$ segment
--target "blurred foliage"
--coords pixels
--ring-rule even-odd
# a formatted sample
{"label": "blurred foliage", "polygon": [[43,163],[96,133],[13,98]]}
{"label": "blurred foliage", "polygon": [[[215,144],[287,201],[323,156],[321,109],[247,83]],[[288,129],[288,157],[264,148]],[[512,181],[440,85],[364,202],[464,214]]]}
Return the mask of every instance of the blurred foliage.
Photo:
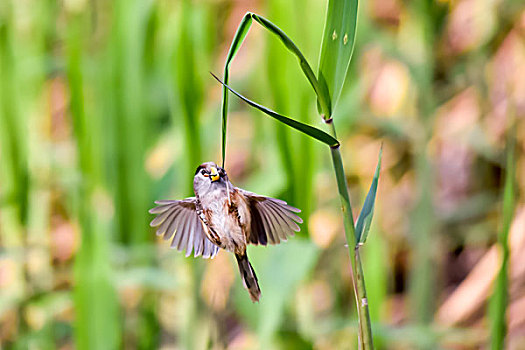
{"label": "blurred foliage", "polygon": [[[288,33],[310,62],[318,62],[327,3],[311,0],[228,1],[224,0],[125,0],[103,1],[71,0],[4,0],[0,2],[0,348],[111,349],[115,348],[352,349],[356,341],[357,321],[332,167],[325,146],[258,114],[231,98],[226,166],[233,183],[248,190],[285,199],[304,210],[303,232],[278,247],[249,247],[262,290],[262,302],[252,305],[241,284],[232,257],[221,253],[212,261],[185,258],[157,239],[149,227],[147,210],[154,200],[189,196],[194,169],[204,160],[220,161],[221,135],[220,101],[222,88],[207,72],[221,72],[234,32],[246,11],[258,12]],[[525,188],[525,5],[519,0],[482,0],[430,1],[371,0],[360,4],[357,36],[352,62],[334,114],[353,202],[362,204],[373,178],[380,144],[384,142],[381,175],[369,240],[362,252],[376,347],[382,349],[427,348],[477,349],[491,343],[489,327],[503,331],[505,348],[522,349],[525,343],[525,208],[522,201]],[[264,30],[254,26],[231,68],[230,84],[243,94],[308,124],[324,129],[317,115],[315,96],[292,55]],[[509,128],[515,136],[514,174],[516,206],[512,212],[502,199],[506,170],[506,142]],[[508,297],[506,303],[487,309],[495,280]],[[503,260],[508,267],[507,278],[497,277]],[[507,224],[509,229],[505,256],[499,247],[503,245]]]}

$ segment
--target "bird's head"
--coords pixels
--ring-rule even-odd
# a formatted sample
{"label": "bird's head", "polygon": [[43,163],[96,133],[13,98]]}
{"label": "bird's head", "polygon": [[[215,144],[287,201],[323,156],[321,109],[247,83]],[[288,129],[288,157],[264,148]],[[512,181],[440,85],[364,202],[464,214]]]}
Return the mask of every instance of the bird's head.
{"label": "bird's head", "polygon": [[206,189],[215,185],[224,184],[227,179],[227,175],[224,169],[213,162],[207,162],[200,165],[196,170],[194,180],[194,189]]}

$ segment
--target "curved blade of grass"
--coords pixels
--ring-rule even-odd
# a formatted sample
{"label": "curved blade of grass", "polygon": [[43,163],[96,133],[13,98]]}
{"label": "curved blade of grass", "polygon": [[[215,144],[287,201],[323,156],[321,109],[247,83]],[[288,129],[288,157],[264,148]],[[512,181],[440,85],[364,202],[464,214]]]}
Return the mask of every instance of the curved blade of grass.
{"label": "curved blade of grass", "polygon": [[[326,115],[331,115],[331,107],[330,97],[327,86],[319,83],[317,78],[310,65],[302,53],[292,40],[277,26],[265,18],[250,12],[247,12],[240,23],[229,50],[224,69],[224,86],[227,86],[229,79],[229,70],[231,62],[240,48],[251,26],[252,20],[254,20],[267,30],[276,35],[289,51],[295,55],[299,61],[300,66],[307,79],[316,93],[321,110]],[[226,88],[223,88],[222,117],[222,149],[223,167],[225,160],[226,135],[227,123],[228,96]]]}
{"label": "curved blade of grass", "polygon": [[362,209],[357,220],[356,227],[356,244],[362,244],[366,241],[371,224],[372,218],[374,213],[375,201],[377,190],[379,175],[381,166],[382,152],[382,146],[379,153],[378,161],[372,183],[367,195]]}
{"label": "curved blade of grass", "polygon": [[234,90],[223,82],[216,76],[210,72],[213,77],[225,87],[238,97],[249,105],[259,110],[273,118],[313,138],[326,144],[331,147],[339,147],[339,141],[327,133],[321,130],[306,124],[299,122],[295,120],[279,114],[272,110],[255,102],[250,100]]}
{"label": "curved blade of grass", "polygon": [[510,251],[508,242],[510,229],[514,214],[515,202],[515,185],[514,181],[515,175],[515,166],[516,162],[515,155],[515,136],[511,133],[508,143],[507,161],[503,200],[503,226],[498,236],[498,242],[501,248],[502,254],[502,262],[495,283],[494,291],[490,299],[488,311],[488,317],[490,321],[491,337],[491,349],[500,349],[504,348],[505,338],[507,332],[506,317],[506,313],[509,296],[509,279],[508,274]]}
{"label": "curved blade of grass", "polygon": [[310,83],[316,94],[323,112],[328,115],[331,114],[330,103],[331,105],[329,92],[327,86],[320,84],[311,67],[302,53],[291,39],[277,26],[265,18],[252,13],[253,20],[255,20],[271,32],[278,36],[281,41],[286,47],[291,52],[298,58],[301,69]]}
{"label": "curved blade of grass", "polygon": [[[223,78],[225,82],[229,82],[229,70],[231,62],[237,53],[241,46],[251,26],[252,20],[251,16],[247,14],[243,18],[240,24],[232,41],[225,64],[224,69]],[[225,164],[226,140],[227,124],[228,102],[228,92],[226,86],[223,86],[222,107],[222,168]]]}
{"label": "curved blade of grass", "polygon": [[[344,83],[354,47],[357,23],[358,0],[329,0],[328,4],[327,15],[322,41],[318,78],[321,86],[327,86],[331,102],[328,110],[333,111],[340,95]],[[332,116],[329,113],[327,117]]]}

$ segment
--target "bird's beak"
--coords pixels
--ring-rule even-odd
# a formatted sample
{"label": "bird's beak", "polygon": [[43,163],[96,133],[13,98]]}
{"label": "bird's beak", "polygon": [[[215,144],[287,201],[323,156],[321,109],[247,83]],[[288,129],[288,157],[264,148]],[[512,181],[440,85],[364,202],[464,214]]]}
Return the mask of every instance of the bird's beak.
{"label": "bird's beak", "polygon": [[209,168],[211,169],[210,178],[212,182],[218,181],[220,178],[220,176],[216,168],[214,167]]}

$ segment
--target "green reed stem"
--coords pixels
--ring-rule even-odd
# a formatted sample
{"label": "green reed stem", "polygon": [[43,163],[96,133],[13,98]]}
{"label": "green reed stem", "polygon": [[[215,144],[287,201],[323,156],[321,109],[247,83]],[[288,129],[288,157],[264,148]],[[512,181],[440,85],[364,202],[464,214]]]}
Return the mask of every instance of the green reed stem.
{"label": "green reed stem", "polygon": [[489,300],[488,315],[490,322],[490,339],[491,349],[500,349],[504,348],[507,331],[506,312],[508,308],[509,296],[509,264],[510,258],[509,235],[515,211],[515,201],[516,197],[515,190],[516,154],[515,135],[516,123],[508,132],[507,151],[505,182],[503,192],[503,197],[502,228],[498,235],[498,244],[501,248],[502,260],[494,286],[494,290]]}
{"label": "green reed stem", "polygon": [[[352,211],[344,169],[339,145],[331,148],[332,160],[336,177],[337,184],[341,202],[341,208],[343,215],[345,236],[347,243],[351,262],[352,278],[358,316],[358,326],[359,348],[364,350],[373,349],[373,342],[367,296],[364,277],[361,260],[359,252],[359,246],[356,241],[355,233],[355,229]],[[325,119],[325,122],[329,125],[332,136],[336,139],[336,130],[332,119]]]}

